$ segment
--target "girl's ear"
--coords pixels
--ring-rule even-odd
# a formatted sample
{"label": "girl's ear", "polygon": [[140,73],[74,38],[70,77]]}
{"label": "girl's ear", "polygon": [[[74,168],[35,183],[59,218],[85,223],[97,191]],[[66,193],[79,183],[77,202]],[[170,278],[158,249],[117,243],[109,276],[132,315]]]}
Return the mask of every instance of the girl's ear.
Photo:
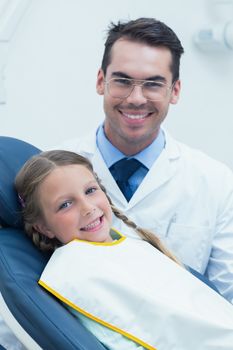
{"label": "girl's ear", "polygon": [[43,235],[47,236],[49,238],[54,238],[55,236],[53,232],[47,227],[45,223],[41,222],[39,222],[34,225],[33,226],[33,227],[35,230]]}

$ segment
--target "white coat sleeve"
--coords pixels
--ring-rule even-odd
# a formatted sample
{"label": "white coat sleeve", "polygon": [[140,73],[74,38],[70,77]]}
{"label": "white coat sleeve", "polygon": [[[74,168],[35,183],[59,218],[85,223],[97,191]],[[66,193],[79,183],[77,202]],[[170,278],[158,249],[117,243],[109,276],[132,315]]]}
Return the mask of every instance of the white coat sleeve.
{"label": "white coat sleeve", "polygon": [[233,173],[226,167],[225,170],[218,188],[215,190],[219,192],[219,199],[218,213],[216,221],[216,229],[214,235],[211,253],[205,274],[216,286],[221,294],[233,304]]}

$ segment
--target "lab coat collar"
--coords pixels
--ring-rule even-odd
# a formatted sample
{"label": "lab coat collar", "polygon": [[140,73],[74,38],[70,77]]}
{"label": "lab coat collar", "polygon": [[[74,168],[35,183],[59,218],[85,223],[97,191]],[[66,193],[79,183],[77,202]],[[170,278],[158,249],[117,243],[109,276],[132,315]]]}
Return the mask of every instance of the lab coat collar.
{"label": "lab coat collar", "polygon": [[[92,158],[93,154],[95,153],[97,149],[96,138],[96,129],[90,132],[78,140],[78,147],[82,153],[83,154],[87,154],[88,158]],[[165,149],[166,155],[171,161],[180,157],[180,150],[178,144],[172,137],[169,133],[168,131],[163,128],[162,130],[163,130],[165,137]]]}
{"label": "lab coat collar", "polygon": [[179,144],[172,138],[168,132],[163,129],[165,136],[166,144],[164,149],[149,171],[133,196],[129,202],[127,202],[110,173],[96,145],[96,131],[93,131],[81,139],[79,139],[79,148],[82,154],[90,159],[96,172],[101,178],[103,185],[108,184],[107,190],[116,205],[123,209],[129,209],[136,205],[140,201],[171,179],[177,170],[177,162],[180,157],[180,151]]}
{"label": "lab coat collar", "polygon": [[165,150],[167,153],[167,155],[168,159],[173,160],[178,159],[180,156],[180,150],[179,146],[177,142],[169,133],[169,132],[164,129],[162,129],[164,133],[165,137]]}

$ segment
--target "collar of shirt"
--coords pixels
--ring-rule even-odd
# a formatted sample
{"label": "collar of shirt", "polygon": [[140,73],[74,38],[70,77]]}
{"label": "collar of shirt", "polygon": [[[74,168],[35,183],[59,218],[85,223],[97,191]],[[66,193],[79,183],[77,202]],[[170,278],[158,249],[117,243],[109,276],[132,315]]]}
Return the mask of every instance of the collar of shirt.
{"label": "collar of shirt", "polygon": [[[96,140],[97,146],[108,168],[113,164],[121,159],[125,157],[132,158],[132,157],[128,157],[114,146],[112,144],[107,138],[104,132],[104,126],[103,124],[98,127],[96,136]],[[133,157],[141,162],[146,168],[150,169],[153,164],[159,156],[165,146],[165,137],[164,133],[161,128],[156,139],[147,147],[143,150],[137,154],[133,156]]]}

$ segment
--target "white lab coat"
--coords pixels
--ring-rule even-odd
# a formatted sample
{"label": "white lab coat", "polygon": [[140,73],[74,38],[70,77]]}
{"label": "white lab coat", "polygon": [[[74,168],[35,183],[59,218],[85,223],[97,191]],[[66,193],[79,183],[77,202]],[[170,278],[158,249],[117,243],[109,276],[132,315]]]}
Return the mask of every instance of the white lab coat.
{"label": "white lab coat", "polygon": [[[107,167],[96,145],[96,134],[94,132],[82,138],[65,141],[59,148],[74,151],[88,157],[91,161],[95,170],[106,188],[115,205],[140,226],[153,230],[183,262],[201,273],[205,274],[216,286],[223,296],[233,302],[233,172],[223,164],[214,160],[203,153],[178,142],[165,132],[166,145],[128,204]],[[113,224],[119,231],[126,232],[124,224],[117,220]]]}

